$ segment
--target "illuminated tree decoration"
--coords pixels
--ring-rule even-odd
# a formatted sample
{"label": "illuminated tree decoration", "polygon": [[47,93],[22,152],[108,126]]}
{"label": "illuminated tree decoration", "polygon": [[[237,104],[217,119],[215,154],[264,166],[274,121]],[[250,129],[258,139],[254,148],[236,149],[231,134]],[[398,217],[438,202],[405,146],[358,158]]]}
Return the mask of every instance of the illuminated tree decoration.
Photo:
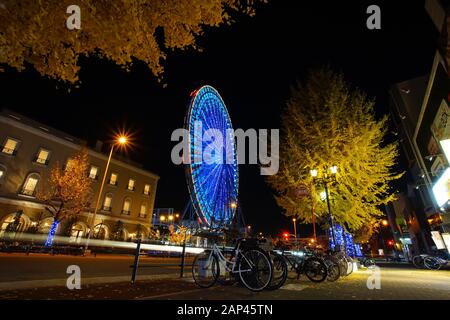
{"label": "illuminated tree decoration", "polygon": [[[335,224],[333,230],[332,230],[331,226],[329,229],[329,233],[330,237],[329,242],[331,250],[335,250],[336,245],[340,247],[341,249],[344,245],[344,243],[343,230],[341,226],[337,224]],[[336,244],[334,243],[333,236],[332,236],[334,231],[334,236],[336,240]]]}
{"label": "illuminated tree decoration", "polygon": [[[359,253],[361,253],[359,246],[354,243],[353,237],[351,233],[345,231],[340,224],[335,224],[334,227],[334,234],[336,239],[336,243],[341,249],[345,248],[345,251],[347,255],[353,257],[358,256],[357,249],[356,250],[357,246],[359,250]],[[335,248],[335,244],[333,240],[331,226],[329,229],[329,239],[330,247],[333,251]]]}
{"label": "illuminated tree decoration", "polygon": [[346,231],[344,236],[345,238],[345,246],[347,255],[351,257],[355,257],[355,247],[353,239],[353,236],[349,233],[347,232]]}
{"label": "illuminated tree decoration", "polygon": [[[185,127],[189,131],[190,149],[190,162],[187,166],[186,176],[192,204],[202,223],[212,227],[222,226],[230,224],[236,211],[236,207],[238,191],[238,170],[236,148],[234,141],[234,133],[230,117],[223,101],[218,92],[210,86],[203,86],[193,94],[185,120]],[[213,130],[221,135],[214,135],[215,138],[208,139],[208,133]]]}
{"label": "illuminated tree decoration", "polygon": [[52,246],[54,237],[56,233],[59,222],[56,220],[55,219],[52,223],[51,227],[48,234],[47,239],[45,243],[45,246],[48,247]]}
{"label": "illuminated tree decoration", "polygon": [[361,247],[359,244],[355,244],[354,246],[355,250],[355,254],[357,257],[361,257],[363,256],[362,252]]}

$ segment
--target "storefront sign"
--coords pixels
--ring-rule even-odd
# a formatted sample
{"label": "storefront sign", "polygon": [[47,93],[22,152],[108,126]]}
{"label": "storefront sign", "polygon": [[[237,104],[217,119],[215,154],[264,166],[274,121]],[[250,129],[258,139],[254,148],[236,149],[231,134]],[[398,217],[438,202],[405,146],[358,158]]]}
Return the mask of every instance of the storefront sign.
{"label": "storefront sign", "polygon": [[450,198],[450,185],[449,187],[450,179],[450,168],[447,168],[445,171],[433,187],[433,193],[435,197],[437,204],[441,207],[447,203],[447,202]]}
{"label": "storefront sign", "polygon": [[440,232],[438,231],[431,231],[432,238],[434,242],[436,245],[437,249],[446,249],[446,246]]}
{"label": "storefront sign", "polygon": [[442,233],[441,235],[445,244],[447,248],[447,250],[450,254],[450,234],[448,233]]}

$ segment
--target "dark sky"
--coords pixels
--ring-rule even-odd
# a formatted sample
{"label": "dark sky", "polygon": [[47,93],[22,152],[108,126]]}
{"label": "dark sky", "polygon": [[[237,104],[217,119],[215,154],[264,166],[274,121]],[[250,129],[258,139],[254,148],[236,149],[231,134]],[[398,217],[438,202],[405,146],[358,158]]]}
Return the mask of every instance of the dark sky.
{"label": "dark sky", "polygon": [[[211,84],[220,92],[227,106],[235,128],[280,128],[280,112],[289,96],[289,88],[298,79],[303,79],[309,69],[326,65],[344,73],[347,80],[377,99],[377,112],[381,115],[387,111],[387,91],[391,84],[428,73],[431,67],[437,41],[437,33],[424,8],[424,1],[311,1],[273,0],[259,8],[254,18],[236,15],[237,24],[209,30],[198,40],[203,49],[202,53],[191,51],[170,53],[166,62],[164,80],[168,86],[164,89],[146,67],[138,62],[129,74],[108,61],[82,59],[81,86],[68,92],[66,88],[57,88],[57,82],[40,77],[31,67],[21,73],[9,70],[0,74],[2,105],[89,141],[108,140],[113,129],[124,127],[136,132],[136,148],[128,155],[161,176],[156,199],[156,207],[173,207],[180,212],[188,201],[188,195],[183,168],[172,164],[170,160],[170,151],[174,144],[170,140],[171,131],[182,126],[190,92],[203,84]],[[257,231],[276,233],[292,227],[289,220],[283,217],[256,166],[240,165],[240,205],[247,221]],[[382,11],[382,29],[373,31],[366,28],[366,7],[371,4],[378,4]],[[311,235],[310,227],[300,228],[302,236]]]}

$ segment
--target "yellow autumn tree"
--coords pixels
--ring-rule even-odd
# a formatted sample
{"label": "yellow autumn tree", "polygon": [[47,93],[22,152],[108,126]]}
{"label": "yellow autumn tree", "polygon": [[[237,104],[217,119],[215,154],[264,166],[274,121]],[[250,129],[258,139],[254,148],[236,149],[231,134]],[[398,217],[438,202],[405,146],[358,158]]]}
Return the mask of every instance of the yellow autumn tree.
{"label": "yellow autumn tree", "polygon": [[[1,0],[0,5],[0,64],[6,64],[19,70],[23,70],[26,63],[32,64],[40,74],[73,83],[78,81],[79,68],[78,57],[93,55],[108,59],[127,69],[131,66],[134,59],[144,62],[156,76],[160,76],[163,70],[160,62],[166,58],[167,50],[192,48],[197,49],[196,37],[202,34],[205,27],[215,27],[232,22],[231,12],[236,11],[253,16],[255,3],[266,0],[118,0],[111,1],[99,0],[60,1],[9,0]],[[80,8],[80,29],[69,30],[66,25],[66,21],[71,15],[66,9],[74,3]]]}
{"label": "yellow autumn tree", "polygon": [[44,182],[37,195],[37,199],[43,202],[46,210],[50,213],[54,220],[50,229],[46,245],[51,245],[53,240],[54,235],[60,222],[69,217],[75,217],[91,206],[90,204],[92,193],[91,186],[92,180],[88,177],[89,161],[87,150],[83,150],[71,157],[64,168],[57,163],[51,171],[48,181]]}
{"label": "yellow autumn tree", "polygon": [[[395,173],[393,169],[398,155],[398,146],[394,143],[386,143],[384,139],[387,129],[387,117],[377,120],[374,113],[374,102],[358,89],[351,88],[344,80],[342,76],[326,68],[312,71],[304,84],[299,83],[292,89],[291,96],[282,115],[282,134],[280,150],[280,171],[267,179],[274,191],[277,202],[285,211],[287,215],[295,215],[301,222],[308,223],[312,221],[311,208],[313,204],[319,221],[328,226],[328,211],[326,201],[322,200],[320,195],[324,189],[314,183],[310,173],[311,168],[324,172],[332,166],[337,166],[336,182],[329,187],[332,214],[335,221],[356,234],[364,230],[371,233],[378,217],[382,215],[381,206],[395,199],[395,195],[389,183],[399,178],[402,174]],[[301,197],[296,190],[305,185],[309,190],[309,196]]]}

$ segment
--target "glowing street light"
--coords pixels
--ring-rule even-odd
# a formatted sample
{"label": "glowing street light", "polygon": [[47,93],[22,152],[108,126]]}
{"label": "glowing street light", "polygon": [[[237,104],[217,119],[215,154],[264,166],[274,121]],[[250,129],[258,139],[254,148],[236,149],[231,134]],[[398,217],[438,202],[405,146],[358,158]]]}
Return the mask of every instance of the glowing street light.
{"label": "glowing street light", "polygon": [[169,221],[173,221],[174,220],[174,216],[170,215],[168,218]]}
{"label": "glowing street light", "polygon": [[167,218],[163,215],[164,216],[160,216],[160,221],[165,221],[166,219]]}
{"label": "glowing street light", "polygon": [[89,232],[87,237],[86,244],[84,251],[85,251],[85,253],[88,248],[89,240],[93,234],[94,230],[93,226],[94,227],[96,216],[102,195],[105,182],[112,157],[115,145],[124,146],[126,145],[128,141],[128,137],[124,135],[119,135],[111,146],[111,148],[107,162],[102,181],[98,195],[95,208],[94,209],[92,220],[89,227]]}
{"label": "glowing street light", "polygon": [[126,136],[120,136],[118,139],[118,143],[122,145],[125,145],[127,143],[128,139]]}
{"label": "glowing street light", "polygon": [[331,167],[330,166],[330,170],[332,174],[336,174],[337,172],[337,166],[335,165]]}
{"label": "glowing street light", "polygon": [[383,226],[388,226],[388,224],[389,224],[387,220],[382,220],[381,222]]}

